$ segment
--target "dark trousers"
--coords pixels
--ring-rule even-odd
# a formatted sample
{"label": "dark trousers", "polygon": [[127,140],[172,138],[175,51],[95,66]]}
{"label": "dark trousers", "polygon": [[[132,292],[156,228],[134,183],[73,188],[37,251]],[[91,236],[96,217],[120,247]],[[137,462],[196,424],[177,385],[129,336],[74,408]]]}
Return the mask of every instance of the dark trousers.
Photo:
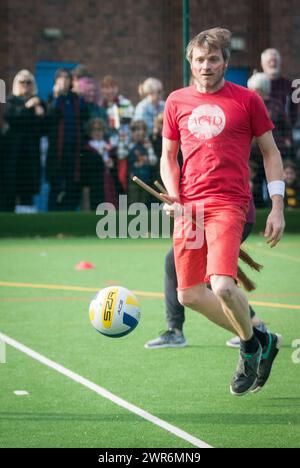
{"label": "dark trousers", "polygon": [[52,182],[51,185],[49,197],[48,206],[49,211],[72,211],[76,210],[79,206],[80,202],[81,188],[78,182],[64,180],[60,178]]}
{"label": "dark trousers", "polygon": [[[185,310],[183,306],[179,303],[177,296],[177,289],[178,285],[176,271],[175,266],[174,251],[173,246],[167,254],[165,260],[165,297],[166,313],[166,317],[168,328],[174,328],[182,330],[185,319]],[[246,223],[244,229],[242,240],[242,243],[247,239],[251,232],[253,227],[253,224]],[[250,310],[251,318],[255,317],[255,312],[250,305]]]}

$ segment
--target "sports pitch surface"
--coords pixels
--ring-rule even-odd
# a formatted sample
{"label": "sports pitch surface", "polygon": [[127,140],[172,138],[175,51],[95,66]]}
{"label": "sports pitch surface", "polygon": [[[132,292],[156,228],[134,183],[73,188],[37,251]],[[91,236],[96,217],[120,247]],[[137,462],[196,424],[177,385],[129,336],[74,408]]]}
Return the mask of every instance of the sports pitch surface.
{"label": "sports pitch surface", "polygon": [[[300,355],[292,347],[293,340],[300,340],[300,290],[299,285],[300,253],[300,236],[287,234],[278,249],[268,249],[262,236],[253,235],[246,244],[250,254],[266,266],[260,275],[245,269],[258,284],[257,290],[249,296],[255,309],[271,329],[284,335],[284,345],[276,361],[270,380],[260,394],[233,398],[229,392],[229,384],[237,363],[238,351],[227,348],[224,343],[231,336],[188,309],[186,313],[185,332],[189,345],[186,349],[145,350],[144,343],[165,329],[163,292],[163,271],[164,257],[170,245],[168,240],[100,240],[93,238],[35,239],[1,240],[0,249],[0,332],[67,370],[67,375],[11,346],[6,346],[6,364],[0,364],[0,447],[129,447],[156,448],[194,447],[185,434],[214,447],[300,447],[300,365],[292,361],[300,361]],[[89,323],[88,312],[89,302],[97,290],[112,284],[121,285],[137,292],[141,305],[142,318],[136,330],[125,338],[109,339],[98,334]],[[70,378],[71,371],[98,387],[175,427],[176,434],[118,405],[97,392]],[[95,270],[76,271],[74,266],[81,260],[94,262]],[[16,390],[26,391],[29,395],[17,396]]]}

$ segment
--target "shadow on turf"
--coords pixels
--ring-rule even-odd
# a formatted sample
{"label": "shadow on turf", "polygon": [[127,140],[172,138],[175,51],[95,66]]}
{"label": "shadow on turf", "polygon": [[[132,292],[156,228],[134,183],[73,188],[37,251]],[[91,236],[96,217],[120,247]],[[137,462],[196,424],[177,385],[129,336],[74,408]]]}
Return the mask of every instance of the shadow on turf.
{"label": "shadow on turf", "polygon": [[98,422],[102,421],[111,422],[122,422],[127,423],[131,421],[135,421],[137,417],[133,414],[117,414],[113,415],[93,414],[53,413],[49,413],[9,412],[0,412],[0,420],[17,420],[38,421],[42,420],[49,421],[94,421]]}
{"label": "shadow on turf", "polygon": [[272,402],[268,405],[265,406],[272,407],[300,407],[300,398],[296,397],[276,397],[272,398],[268,398],[268,401]]}
{"label": "shadow on turf", "polygon": [[[195,413],[175,414],[175,421],[174,418],[174,413],[170,414],[159,414],[158,417],[176,424],[188,422],[198,424],[219,424],[226,425],[233,424],[246,426],[244,425],[300,425],[300,414],[255,414],[224,414],[220,413],[212,414]],[[108,415],[98,414],[47,413],[0,412],[0,420],[36,421],[87,421],[98,422],[102,421],[111,422],[122,422],[126,423],[136,420],[136,416],[132,414]],[[276,398],[273,400],[282,400]],[[296,398],[300,402],[300,398]]]}
{"label": "shadow on turf", "polygon": [[226,414],[221,413],[211,414],[198,413],[200,414],[191,413],[178,415],[177,413],[174,420],[174,414],[159,414],[157,416],[174,424],[178,424],[187,422],[199,425],[199,423],[205,425],[239,425],[243,426],[252,425],[292,425],[300,425],[300,414],[260,414],[256,413],[250,414],[239,414],[241,413],[234,414],[230,413]]}
{"label": "shadow on turf", "polygon": [[182,351],[195,348],[202,349],[213,349],[224,348],[225,344],[223,343],[221,344],[214,344],[210,345],[204,344],[188,344],[188,346],[181,348],[166,348],[164,349],[169,349],[173,351],[177,349]]}

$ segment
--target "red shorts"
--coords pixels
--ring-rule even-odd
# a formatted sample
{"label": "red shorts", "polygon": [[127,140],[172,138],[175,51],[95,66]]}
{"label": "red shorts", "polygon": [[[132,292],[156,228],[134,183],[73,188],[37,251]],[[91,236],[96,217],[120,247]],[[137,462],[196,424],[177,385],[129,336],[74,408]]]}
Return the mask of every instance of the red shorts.
{"label": "red shorts", "polygon": [[[199,284],[209,282],[212,275],[219,275],[230,276],[237,281],[237,274],[238,260],[244,225],[246,220],[247,207],[244,206],[215,203],[205,204],[202,217],[201,227],[195,227],[187,218],[187,216],[176,218],[175,223],[173,241],[176,270],[179,290],[187,289]],[[191,232],[191,225],[196,234],[197,239],[193,244]],[[184,223],[185,229],[181,229]]]}

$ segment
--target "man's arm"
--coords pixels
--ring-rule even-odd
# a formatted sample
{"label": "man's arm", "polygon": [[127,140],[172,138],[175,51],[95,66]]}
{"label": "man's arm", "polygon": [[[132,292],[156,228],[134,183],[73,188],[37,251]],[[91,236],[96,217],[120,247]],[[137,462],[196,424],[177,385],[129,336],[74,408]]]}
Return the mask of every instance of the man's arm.
{"label": "man's arm", "polygon": [[[279,151],[275,143],[272,132],[270,131],[257,138],[257,142],[263,155],[264,165],[266,175],[268,183],[275,181],[282,181],[284,180],[282,159]],[[272,195],[272,210],[268,218],[266,226],[265,235],[269,240],[268,241],[271,247],[275,247],[282,237],[285,228],[284,211],[284,198],[280,195]]]}
{"label": "man's arm", "polygon": [[160,163],[161,177],[167,191],[170,197],[172,202],[179,201],[179,191],[180,169],[177,158],[179,147],[179,141],[171,140],[164,137],[162,147],[162,154]]}

